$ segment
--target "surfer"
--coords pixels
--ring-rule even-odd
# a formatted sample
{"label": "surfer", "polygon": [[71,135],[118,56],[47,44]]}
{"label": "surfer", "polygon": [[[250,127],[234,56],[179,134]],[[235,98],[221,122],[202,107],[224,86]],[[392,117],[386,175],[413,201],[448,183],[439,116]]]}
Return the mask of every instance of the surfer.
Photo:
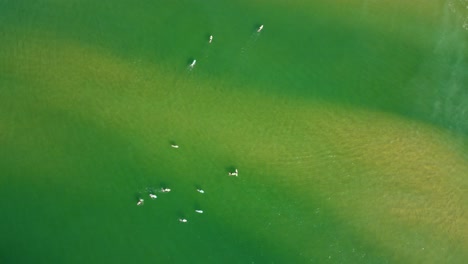
{"label": "surfer", "polygon": [[194,67],[196,63],[196,59],[195,58],[189,66],[191,68],[193,68]]}
{"label": "surfer", "polygon": [[261,25],[260,26],[257,30],[257,32],[261,32],[264,26],[263,24]]}
{"label": "surfer", "polygon": [[172,189],[166,188],[161,188],[161,192],[170,192],[171,190]]}
{"label": "surfer", "polygon": [[234,172],[229,172],[228,175],[231,176],[238,176],[238,171],[236,168]]}

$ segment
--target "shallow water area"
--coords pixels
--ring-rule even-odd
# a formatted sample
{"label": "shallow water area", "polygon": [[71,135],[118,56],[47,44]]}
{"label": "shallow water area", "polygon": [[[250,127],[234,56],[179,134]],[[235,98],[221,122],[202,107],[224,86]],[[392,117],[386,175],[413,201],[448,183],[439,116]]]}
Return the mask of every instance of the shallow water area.
{"label": "shallow water area", "polygon": [[[0,262],[5,263],[88,263],[157,261],[172,263],[463,263],[468,259],[467,189],[468,185],[468,97],[466,91],[467,54],[464,21],[468,14],[462,1],[407,2],[403,1],[302,1],[197,1],[183,0],[167,3],[115,1],[0,1],[0,186],[2,219],[0,223]],[[238,168],[238,176],[228,176]]]}

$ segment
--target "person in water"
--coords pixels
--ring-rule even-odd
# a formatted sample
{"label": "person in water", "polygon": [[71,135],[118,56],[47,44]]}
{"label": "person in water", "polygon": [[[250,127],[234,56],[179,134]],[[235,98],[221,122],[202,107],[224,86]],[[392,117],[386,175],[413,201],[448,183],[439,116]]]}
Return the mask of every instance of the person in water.
{"label": "person in water", "polygon": [[195,65],[197,61],[196,60],[195,58],[189,66],[191,68],[193,68]]}
{"label": "person in water", "polygon": [[144,201],[145,200],[140,198],[138,202],[137,201],[137,206],[139,206],[143,205]]}
{"label": "person in water", "polygon": [[264,24],[260,25],[260,26],[257,30],[257,32],[261,32],[264,26],[262,25]]}
{"label": "person in water", "polygon": [[229,172],[228,175],[231,176],[238,176],[238,171],[236,168],[234,172]]}

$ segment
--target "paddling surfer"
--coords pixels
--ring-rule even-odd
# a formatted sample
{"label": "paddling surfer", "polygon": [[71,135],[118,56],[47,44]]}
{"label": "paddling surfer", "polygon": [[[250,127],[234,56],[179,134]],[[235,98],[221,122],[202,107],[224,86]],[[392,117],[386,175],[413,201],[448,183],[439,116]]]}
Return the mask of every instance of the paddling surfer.
{"label": "paddling surfer", "polygon": [[234,172],[229,172],[228,175],[231,176],[236,176],[237,178],[238,174],[238,170],[236,168]]}
{"label": "paddling surfer", "polygon": [[261,32],[264,26],[263,24],[261,25],[260,26],[257,30],[257,32]]}
{"label": "paddling surfer", "polygon": [[170,192],[172,190],[168,188],[161,188],[161,192],[165,192],[163,193],[167,192]]}
{"label": "paddling surfer", "polygon": [[191,68],[193,68],[195,65],[197,61],[196,60],[195,58],[189,66]]}
{"label": "paddling surfer", "polygon": [[137,206],[140,206],[144,204],[144,199],[141,199],[141,197],[137,203]]}

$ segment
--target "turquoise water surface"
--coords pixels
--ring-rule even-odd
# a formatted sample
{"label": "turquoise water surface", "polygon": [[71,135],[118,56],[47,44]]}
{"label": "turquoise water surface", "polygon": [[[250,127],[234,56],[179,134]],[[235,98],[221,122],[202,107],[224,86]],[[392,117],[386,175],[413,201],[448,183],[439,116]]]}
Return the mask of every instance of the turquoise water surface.
{"label": "turquoise water surface", "polygon": [[[145,262],[168,263],[465,263],[468,259],[468,178],[467,10],[465,1],[373,1],[369,0],[325,1],[197,1],[189,0],[167,1],[0,1],[0,195],[0,235],[0,263],[130,263]],[[240,177],[227,177],[237,167]],[[161,187],[171,188],[171,193],[161,193]],[[139,198],[145,199],[144,206],[136,206]],[[152,201],[148,194],[154,193],[159,197]],[[188,66],[196,58],[195,68]]]}

